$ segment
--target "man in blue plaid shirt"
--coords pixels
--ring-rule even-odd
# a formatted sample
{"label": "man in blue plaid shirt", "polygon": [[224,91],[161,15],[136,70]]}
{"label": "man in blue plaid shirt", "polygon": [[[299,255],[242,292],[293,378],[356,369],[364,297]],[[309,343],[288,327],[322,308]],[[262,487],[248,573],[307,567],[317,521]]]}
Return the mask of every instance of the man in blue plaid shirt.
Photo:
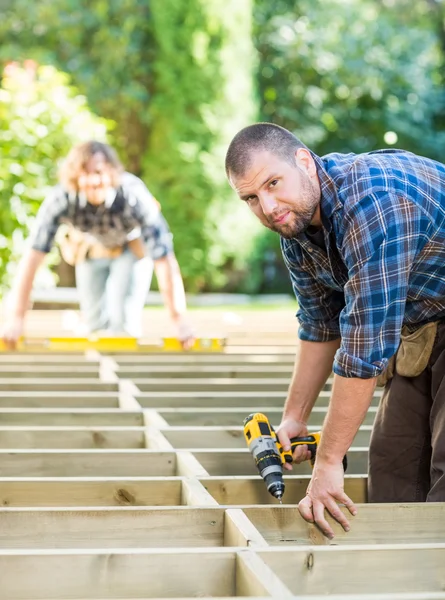
{"label": "man in blue plaid shirt", "polygon": [[[369,407],[379,377],[387,380],[370,444],[369,501],[378,502],[445,501],[445,245],[445,165],[398,149],[360,154],[330,154],[321,158],[315,155],[290,132],[273,124],[259,123],[241,130],[232,141],[226,156],[226,171],[231,184],[262,224],[281,235],[281,247],[298,303],[300,348],[278,433],[281,443],[287,448],[291,437],[307,434],[306,423],[320,390],[333,369],[334,384],[311,482],[298,508],[305,519],[317,522],[328,537],[334,533],[325,518],[324,508],[348,530],[350,525],[336,503],[344,503],[353,515],[357,509],[345,492],[342,459],[352,442]],[[293,460],[300,462],[310,456],[306,446],[296,449]]]}

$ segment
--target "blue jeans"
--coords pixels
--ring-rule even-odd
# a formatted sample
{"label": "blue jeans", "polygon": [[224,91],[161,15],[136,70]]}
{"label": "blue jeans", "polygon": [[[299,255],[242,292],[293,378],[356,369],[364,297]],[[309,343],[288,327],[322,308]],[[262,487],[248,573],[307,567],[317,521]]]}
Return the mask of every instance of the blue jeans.
{"label": "blue jeans", "polygon": [[76,285],[79,297],[80,307],[85,324],[89,332],[100,330],[107,330],[113,334],[125,333],[138,338],[142,335],[142,313],[150,286],[153,272],[153,260],[149,257],[138,260],[130,250],[126,249],[121,255],[114,259],[88,259],[76,266]]}

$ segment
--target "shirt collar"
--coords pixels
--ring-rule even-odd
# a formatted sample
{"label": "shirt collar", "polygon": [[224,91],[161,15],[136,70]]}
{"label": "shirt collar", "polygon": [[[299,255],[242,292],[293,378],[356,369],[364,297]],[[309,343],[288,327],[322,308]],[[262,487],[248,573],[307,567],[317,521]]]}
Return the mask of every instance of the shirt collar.
{"label": "shirt collar", "polygon": [[342,208],[342,204],[339,199],[337,193],[337,188],[333,179],[328,173],[326,169],[326,163],[324,159],[311,152],[313,158],[316,165],[321,192],[320,209],[322,224],[325,229],[330,232],[332,228],[331,218],[334,212]]}

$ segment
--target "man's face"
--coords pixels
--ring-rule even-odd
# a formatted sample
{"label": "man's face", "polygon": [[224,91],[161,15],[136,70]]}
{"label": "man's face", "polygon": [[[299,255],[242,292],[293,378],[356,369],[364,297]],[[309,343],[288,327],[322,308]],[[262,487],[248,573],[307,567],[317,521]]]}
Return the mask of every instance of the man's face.
{"label": "man's face", "polygon": [[306,229],[310,225],[321,226],[319,206],[321,195],[315,164],[311,155],[306,149],[298,149],[295,156],[295,166],[276,155],[266,151],[253,152],[251,163],[243,175],[238,177],[230,174],[230,183],[241,199],[245,201],[263,225],[276,232],[285,238],[291,239]]}
{"label": "man's face", "polygon": [[112,185],[112,167],[107,161],[104,153],[96,153],[89,159],[79,177],[78,182],[79,191],[85,192],[88,201],[92,204],[102,204],[105,200],[106,192]]}

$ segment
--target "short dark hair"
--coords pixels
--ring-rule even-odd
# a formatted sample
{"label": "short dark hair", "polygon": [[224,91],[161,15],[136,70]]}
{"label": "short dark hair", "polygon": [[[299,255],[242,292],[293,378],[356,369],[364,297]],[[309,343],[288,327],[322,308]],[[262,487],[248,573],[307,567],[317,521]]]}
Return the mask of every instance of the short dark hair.
{"label": "short dark hair", "polygon": [[242,176],[249,167],[251,160],[252,151],[268,151],[280,157],[290,163],[295,165],[295,151],[299,148],[307,148],[295,135],[283,127],[270,123],[257,123],[244,128],[237,133],[231,142],[226,155],[225,168],[227,176],[232,174],[236,176]]}

